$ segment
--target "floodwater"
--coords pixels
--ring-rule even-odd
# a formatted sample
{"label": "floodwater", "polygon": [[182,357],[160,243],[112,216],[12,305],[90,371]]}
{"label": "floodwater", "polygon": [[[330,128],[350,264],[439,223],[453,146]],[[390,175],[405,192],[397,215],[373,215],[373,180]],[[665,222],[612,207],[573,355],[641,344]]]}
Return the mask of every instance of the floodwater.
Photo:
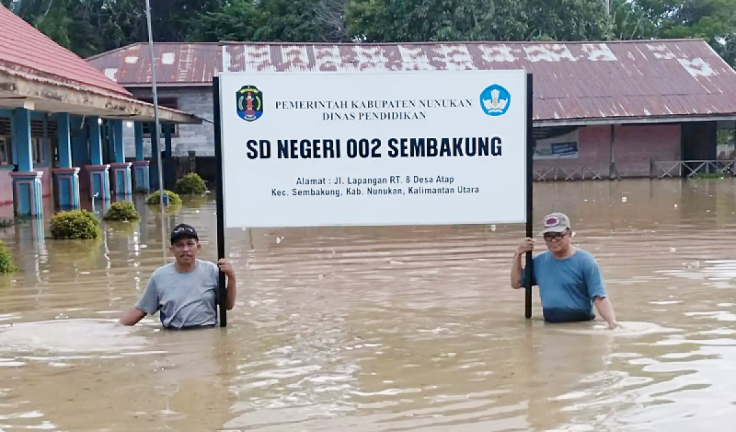
{"label": "floodwater", "polygon": [[25,224],[0,231],[0,235],[15,254],[22,272],[0,280],[0,431],[39,429],[53,431],[475,431],[732,431],[736,417],[736,183],[732,180],[636,180],[616,182],[535,184],[537,220],[546,212],[565,211],[574,223],[576,244],[597,256],[623,331],[602,330],[603,322],[568,325],[544,325],[536,292],[533,319],[524,319],[524,292],[509,288],[510,258],[524,231],[522,226],[478,226],[232,230],[227,233],[228,253],[239,277],[239,297],[226,329],[182,332],[162,332],[155,316],[132,329],[115,326],[115,319],[139,297],[152,270],[169,260],[161,234],[182,220],[197,226],[202,234],[204,259],[216,257],[214,202],[199,199],[164,217],[138,202],[144,218],[142,223],[106,225],[103,239],[87,244],[41,240],[44,229]]}

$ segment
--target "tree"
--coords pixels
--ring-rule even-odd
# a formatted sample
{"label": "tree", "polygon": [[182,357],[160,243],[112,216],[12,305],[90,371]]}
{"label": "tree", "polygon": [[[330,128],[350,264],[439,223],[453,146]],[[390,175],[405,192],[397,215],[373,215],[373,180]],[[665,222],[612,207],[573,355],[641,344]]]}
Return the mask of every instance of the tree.
{"label": "tree", "polygon": [[[469,41],[477,40],[500,41],[558,40],[562,41],[683,38],[703,38],[732,65],[736,64],[736,0],[610,0],[610,13],[606,14],[604,0],[167,0],[153,0],[151,4],[154,41],[214,41],[337,42],[354,40],[360,42]],[[84,57],[148,39],[144,0],[0,0],[2,4],[61,45]]]}
{"label": "tree", "polygon": [[348,0],[275,0],[261,1],[256,3],[251,0],[233,0],[215,12],[207,12],[200,15],[198,27],[192,39],[203,41],[237,40],[242,41],[301,42],[337,42],[346,40],[344,17],[345,6]]}
{"label": "tree", "polygon": [[[145,0],[0,0],[13,12],[61,45],[84,57],[110,50],[132,43],[146,41],[148,37],[146,19]],[[225,0],[167,0],[151,2],[153,35],[155,41],[182,41],[190,37],[194,24],[201,13],[211,10],[217,10],[224,4]]]}
{"label": "tree", "polygon": [[347,10],[348,35],[372,42],[479,40],[507,41],[512,40],[588,40],[609,38],[610,27],[602,1],[597,0],[360,0],[351,0]]}
{"label": "tree", "polygon": [[615,37],[619,39],[661,39],[684,38],[701,38],[708,42],[719,55],[732,65],[736,64],[736,3],[732,0],[637,0],[630,2],[623,0],[616,0],[615,6],[612,6]]}

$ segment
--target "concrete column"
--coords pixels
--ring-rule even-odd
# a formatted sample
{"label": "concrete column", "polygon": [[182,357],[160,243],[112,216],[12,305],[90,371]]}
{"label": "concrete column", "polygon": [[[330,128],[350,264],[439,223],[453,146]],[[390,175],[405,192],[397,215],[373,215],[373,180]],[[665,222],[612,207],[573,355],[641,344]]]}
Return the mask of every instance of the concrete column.
{"label": "concrete column", "polygon": [[151,156],[150,173],[150,177],[149,181],[151,189],[159,189],[158,172],[158,158],[159,147],[160,141],[155,139],[154,128],[155,130],[155,123],[150,123],[151,137]]}
{"label": "concrete column", "polygon": [[89,189],[90,197],[99,199],[105,201],[110,199],[109,165],[103,164],[102,155],[102,146],[99,119],[98,117],[89,117],[89,138],[90,160],[91,164],[85,167],[89,177]]}
{"label": "concrete column", "polygon": [[165,151],[164,158],[169,159],[172,157],[172,141],[173,125],[169,124],[164,124],[163,127],[164,131],[165,143]]}
{"label": "concrete column", "polygon": [[171,168],[173,165],[171,160],[172,156],[172,142],[173,124],[163,124],[165,144],[165,151],[162,157],[162,163],[164,187],[172,187],[176,180],[175,175],[176,177],[175,170]]}
{"label": "concrete column", "polygon": [[114,161],[111,166],[113,177],[113,191],[116,196],[129,196],[132,194],[131,163],[125,161],[123,134],[123,120],[111,120],[110,123],[111,124],[112,138],[114,150]]}
{"label": "concrete column", "polygon": [[134,125],[135,149],[135,161],[144,161],[145,159],[143,141],[143,124],[139,122],[135,122]]}
{"label": "concrete column", "polygon": [[56,185],[57,203],[60,209],[65,210],[76,209],[80,208],[79,175],[80,168],[72,166],[72,151],[70,127],[71,123],[70,115],[67,113],[61,113],[56,115],[57,127],[59,163],[59,167],[53,170]]}
{"label": "concrete column", "polygon": [[143,144],[143,125],[139,122],[134,123],[135,143],[135,161],[133,162],[134,180],[134,186],[137,193],[148,193],[150,190],[150,185],[149,162],[145,160]]}
{"label": "concrete column", "polygon": [[89,117],[89,137],[90,159],[91,165],[103,165],[101,127],[98,117]]}
{"label": "concrete column", "polygon": [[12,128],[11,132],[12,138],[12,142],[14,146],[14,153],[17,158],[18,172],[31,172],[33,168],[31,132],[31,112],[23,108],[19,108],[14,111]]}
{"label": "concrete column", "polygon": [[14,190],[14,210],[16,215],[23,217],[43,217],[42,192],[42,185],[41,180],[43,172],[37,172],[33,170],[31,134],[31,112],[23,108],[14,110],[11,128],[13,151],[19,171],[11,173]]}

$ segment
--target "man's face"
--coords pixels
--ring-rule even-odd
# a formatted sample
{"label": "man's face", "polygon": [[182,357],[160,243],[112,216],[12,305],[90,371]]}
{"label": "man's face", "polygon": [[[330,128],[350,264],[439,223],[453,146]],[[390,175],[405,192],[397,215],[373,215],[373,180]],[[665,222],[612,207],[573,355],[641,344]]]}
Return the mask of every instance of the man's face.
{"label": "man's face", "polygon": [[561,233],[548,233],[544,234],[545,242],[548,248],[551,252],[556,253],[564,252],[569,247],[571,239],[571,231],[568,229]]}
{"label": "man's face", "polygon": [[200,244],[193,238],[180,238],[171,245],[170,249],[179,264],[193,264],[200,249]]}

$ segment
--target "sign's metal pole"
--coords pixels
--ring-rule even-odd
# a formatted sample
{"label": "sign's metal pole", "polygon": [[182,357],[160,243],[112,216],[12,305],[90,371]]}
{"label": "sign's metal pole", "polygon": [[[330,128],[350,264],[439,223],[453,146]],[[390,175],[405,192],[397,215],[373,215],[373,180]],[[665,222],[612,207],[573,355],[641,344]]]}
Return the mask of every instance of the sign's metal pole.
{"label": "sign's metal pole", "polygon": [[[527,130],[526,167],[526,237],[532,238],[533,234],[533,184],[534,176],[533,157],[535,145],[534,144],[533,121],[533,76],[530,72],[527,76],[527,115],[526,126]],[[532,271],[533,261],[531,252],[527,252],[526,257],[525,270],[525,316],[528,320],[532,315]]]}
{"label": "sign's metal pole", "polygon": [[[220,89],[220,81],[218,76],[213,77],[213,103],[214,125],[214,136],[215,154],[218,171],[218,177],[216,180],[216,205],[217,227],[217,251],[218,261],[225,257],[225,240],[223,188],[222,144],[221,133],[221,112]],[[225,277],[224,273],[220,272],[219,277],[218,297],[219,299],[220,327],[227,327],[227,293]]]}
{"label": "sign's metal pole", "polygon": [[159,134],[160,128],[157,89],[157,85],[156,58],[154,50],[151,19],[150,0],[146,0],[146,9],[148,36],[152,74],[152,93],[154,109],[154,129],[151,137],[152,141],[156,143],[157,155],[157,162],[160,197],[160,207],[162,215],[164,214],[165,200],[168,204],[167,198],[164,194],[163,176],[162,173],[163,169],[161,155]]}

